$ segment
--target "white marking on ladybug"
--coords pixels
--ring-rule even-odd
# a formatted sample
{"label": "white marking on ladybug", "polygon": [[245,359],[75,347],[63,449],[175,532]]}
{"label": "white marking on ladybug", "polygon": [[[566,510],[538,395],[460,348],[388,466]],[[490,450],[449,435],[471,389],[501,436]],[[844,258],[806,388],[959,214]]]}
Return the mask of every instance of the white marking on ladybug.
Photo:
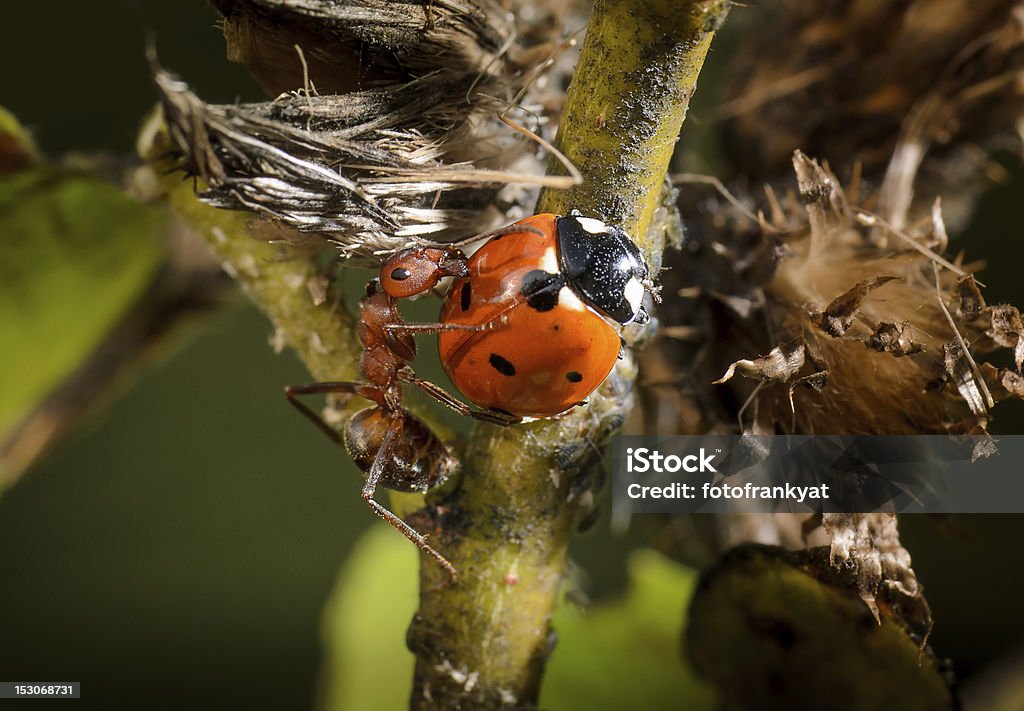
{"label": "white marking on ladybug", "polygon": [[558,303],[559,307],[577,311],[585,311],[587,307],[576,295],[569,287],[563,287],[559,292],[559,298]]}
{"label": "white marking on ladybug", "polygon": [[540,268],[550,274],[556,274],[560,272],[556,249],[553,246],[545,250],[540,262]]}
{"label": "white marking on ladybug", "polygon": [[606,223],[598,219],[586,217],[575,217],[576,222],[587,232],[594,235],[606,233],[608,230]]}
{"label": "white marking on ladybug", "polygon": [[626,284],[624,290],[624,297],[629,304],[634,315],[640,311],[645,291],[644,285],[634,276]]}

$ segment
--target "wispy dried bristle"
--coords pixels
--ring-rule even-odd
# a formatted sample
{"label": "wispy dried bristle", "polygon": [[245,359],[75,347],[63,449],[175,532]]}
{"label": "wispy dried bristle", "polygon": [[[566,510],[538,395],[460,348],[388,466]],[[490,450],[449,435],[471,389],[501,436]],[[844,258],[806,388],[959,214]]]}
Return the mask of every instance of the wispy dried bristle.
{"label": "wispy dried bristle", "polygon": [[[435,108],[435,126],[445,121],[452,132],[459,117],[443,109],[443,98],[465,88],[437,75],[392,89],[337,96],[289,97],[278,102],[250,105],[207,105],[184,85],[161,70],[155,77],[163,96],[165,120],[171,136],[183,157],[181,166],[206,184],[199,197],[217,207],[248,210],[277,220],[300,231],[325,233],[345,249],[366,254],[407,246],[414,237],[460,226],[459,215],[488,206],[494,192],[467,193],[466,187],[496,187],[498,180],[473,179],[472,166],[442,163],[445,154],[444,139],[406,128],[420,123]],[[420,176],[416,181],[409,180],[410,173]]]}

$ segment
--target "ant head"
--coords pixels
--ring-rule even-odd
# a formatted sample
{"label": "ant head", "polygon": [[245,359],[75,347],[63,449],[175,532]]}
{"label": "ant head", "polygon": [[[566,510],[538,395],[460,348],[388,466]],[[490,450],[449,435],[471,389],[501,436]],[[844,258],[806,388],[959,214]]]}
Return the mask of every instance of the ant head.
{"label": "ant head", "polygon": [[428,247],[405,249],[386,262],[380,270],[380,283],[383,290],[392,298],[405,298],[424,293],[435,286],[441,278],[448,276],[466,276],[465,257],[457,250]]}

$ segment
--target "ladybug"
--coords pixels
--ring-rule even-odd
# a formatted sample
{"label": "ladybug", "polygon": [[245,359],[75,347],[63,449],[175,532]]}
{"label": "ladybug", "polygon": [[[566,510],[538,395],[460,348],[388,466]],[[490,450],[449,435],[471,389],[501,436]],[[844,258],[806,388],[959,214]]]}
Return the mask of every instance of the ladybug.
{"label": "ladybug", "polygon": [[538,418],[556,415],[584,401],[604,381],[622,352],[621,325],[646,323],[650,317],[644,305],[645,292],[652,289],[649,270],[637,246],[622,229],[574,211],[567,216],[540,214],[516,223],[490,239],[465,262],[465,275],[454,280],[442,306],[438,343],[441,362],[452,382],[465,397],[482,408],[522,418]]}

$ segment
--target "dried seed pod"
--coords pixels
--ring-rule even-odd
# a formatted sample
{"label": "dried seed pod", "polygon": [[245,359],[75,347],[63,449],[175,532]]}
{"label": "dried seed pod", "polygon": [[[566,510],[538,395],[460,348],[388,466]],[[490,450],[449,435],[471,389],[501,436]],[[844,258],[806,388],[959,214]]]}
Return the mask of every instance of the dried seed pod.
{"label": "dried seed pod", "polygon": [[[169,135],[180,167],[203,182],[200,198],[217,207],[255,212],[300,232],[320,234],[347,254],[371,255],[394,252],[424,240],[443,241],[480,231],[505,218],[492,208],[502,188],[510,184],[540,185],[542,169],[529,141],[499,121],[497,115],[513,109],[538,76],[519,63],[532,54],[519,45],[511,14],[489,0],[387,2],[368,0],[341,4],[316,0],[222,0],[214,3],[224,15],[230,55],[250,67],[269,89],[286,92],[270,103],[213,106],[202,101],[184,83],[161,69],[154,70]],[[548,54],[556,53],[558,26],[546,26]],[[536,27],[530,42],[538,42]]]}

